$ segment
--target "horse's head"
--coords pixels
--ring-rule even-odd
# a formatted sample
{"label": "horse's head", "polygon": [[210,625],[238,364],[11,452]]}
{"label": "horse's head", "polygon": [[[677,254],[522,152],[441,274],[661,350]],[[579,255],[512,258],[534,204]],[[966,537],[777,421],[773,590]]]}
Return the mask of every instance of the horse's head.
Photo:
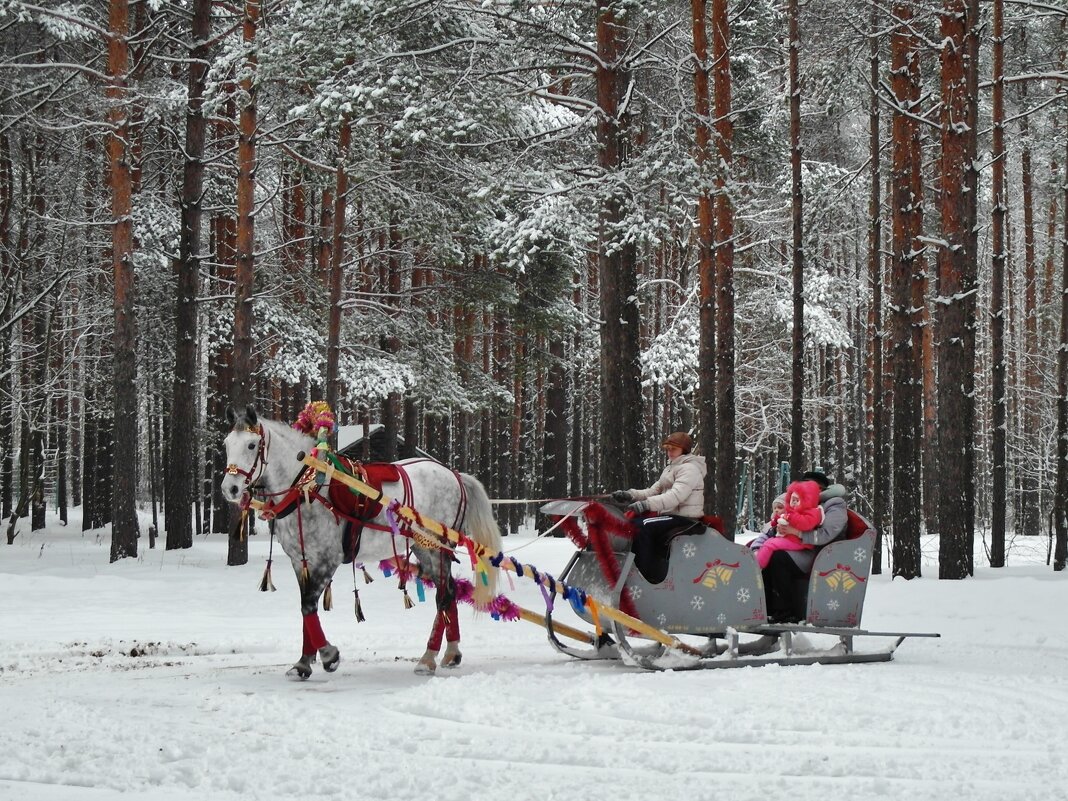
{"label": "horse's head", "polygon": [[232,430],[224,440],[227,467],[220,483],[221,494],[225,500],[234,503],[240,503],[249,489],[261,476],[267,464],[267,441],[265,431],[259,420],[254,406],[248,404],[243,417],[239,418],[232,406],[226,409],[226,419]]}

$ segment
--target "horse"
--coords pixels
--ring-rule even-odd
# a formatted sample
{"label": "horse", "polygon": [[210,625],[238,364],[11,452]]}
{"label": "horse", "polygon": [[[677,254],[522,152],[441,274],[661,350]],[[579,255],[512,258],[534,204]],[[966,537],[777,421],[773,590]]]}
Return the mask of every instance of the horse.
{"label": "horse", "polygon": [[[291,562],[300,585],[303,638],[302,654],[285,675],[301,681],[310,677],[317,653],[326,672],[336,671],[340,661],[340,651],[325,638],[317,613],[319,601],[341,563],[356,556],[350,546],[347,560],[344,525],[353,518],[336,508],[325,488],[316,488],[314,473],[300,459],[318,445],[311,435],[284,423],[259,416],[251,404],[240,419],[232,407],[227,409],[227,421],[232,429],[223,442],[228,466],[220,484],[222,496],[229,502],[247,507],[253,497],[264,498],[273,518],[274,533]],[[391,480],[382,481],[381,493],[418,509],[419,514],[458,529],[494,554],[501,552],[500,534],[487,493],[481,483],[471,475],[459,473],[429,458],[392,462]],[[461,661],[452,550],[416,533],[409,548],[418,561],[418,576],[435,584],[437,612],[427,648],[416,664],[415,673],[434,674],[443,632],[448,643],[440,664],[447,668],[457,667]],[[398,528],[387,507],[368,502],[358,522],[364,526],[358,535],[358,557],[361,562],[393,558],[401,571],[416,569],[397,557],[407,552],[408,542],[395,536]],[[497,569],[483,562],[483,579],[474,582],[474,606],[485,608],[495,595]]]}

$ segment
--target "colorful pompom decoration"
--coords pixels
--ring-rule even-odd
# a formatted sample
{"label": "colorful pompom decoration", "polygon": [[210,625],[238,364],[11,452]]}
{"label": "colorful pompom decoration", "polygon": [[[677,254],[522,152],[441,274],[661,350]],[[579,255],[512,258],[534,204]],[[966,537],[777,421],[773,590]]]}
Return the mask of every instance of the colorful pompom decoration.
{"label": "colorful pompom decoration", "polygon": [[331,432],[336,431],[337,425],[334,413],[326,401],[314,401],[308,403],[299,414],[295,423],[291,427],[309,436],[315,436],[320,428],[326,428]]}

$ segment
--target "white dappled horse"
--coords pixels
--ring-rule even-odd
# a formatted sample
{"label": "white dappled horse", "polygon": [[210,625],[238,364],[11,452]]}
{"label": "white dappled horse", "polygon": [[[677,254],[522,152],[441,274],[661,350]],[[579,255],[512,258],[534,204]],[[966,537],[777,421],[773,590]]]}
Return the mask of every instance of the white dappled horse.
{"label": "white dappled horse", "polygon": [[[287,674],[291,678],[307,679],[317,654],[327,672],[336,670],[340,657],[338,649],[325,638],[317,613],[319,600],[345,556],[343,541],[345,518],[337,515],[326,491],[310,498],[294,488],[311,478],[300,458],[317,446],[314,438],[284,423],[260,417],[250,405],[240,419],[231,408],[226,411],[231,429],[224,442],[228,467],[220,484],[223,497],[233,504],[246,504],[256,496],[274,506],[274,533],[291,562],[301,587],[301,610],[303,617],[303,653]],[[428,458],[395,462],[401,478],[381,484],[383,494],[417,510],[419,514],[457,528],[494,555],[501,551],[500,533],[486,491],[475,477],[457,472]],[[419,661],[415,672],[433,673],[443,631],[448,641],[441,665],[454,668],[460,661],[459,640],[452,550],[435,547],[424,537],[417,536],[410,542],[393,534],[386,508],[377,505],[366,512],[357,559],[365,564],[406,554],[409,547],[419,563],[419,576],[434,582],[438,610],[426,652]],[[486,580],[475,580],[475,606],[488,603],[495,594],[496,569],[486,564]]]}

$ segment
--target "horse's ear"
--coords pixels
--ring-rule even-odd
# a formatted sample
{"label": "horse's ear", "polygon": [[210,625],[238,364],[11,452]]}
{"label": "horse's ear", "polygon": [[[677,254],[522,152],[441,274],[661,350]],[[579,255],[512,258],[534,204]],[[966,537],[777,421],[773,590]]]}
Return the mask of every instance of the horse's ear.
{"label": "horse's ear", "polygon": [[248,404],[245,411],[245,420],[248,426],[252,427],[257,425],[258,421],[258,416],[254,405]]}
{"label": "horse's ear", "polygon": [[228,425],[232,430],[236,425],[236,413],[232,405],[228,405],[225,412],[225,418]]}

